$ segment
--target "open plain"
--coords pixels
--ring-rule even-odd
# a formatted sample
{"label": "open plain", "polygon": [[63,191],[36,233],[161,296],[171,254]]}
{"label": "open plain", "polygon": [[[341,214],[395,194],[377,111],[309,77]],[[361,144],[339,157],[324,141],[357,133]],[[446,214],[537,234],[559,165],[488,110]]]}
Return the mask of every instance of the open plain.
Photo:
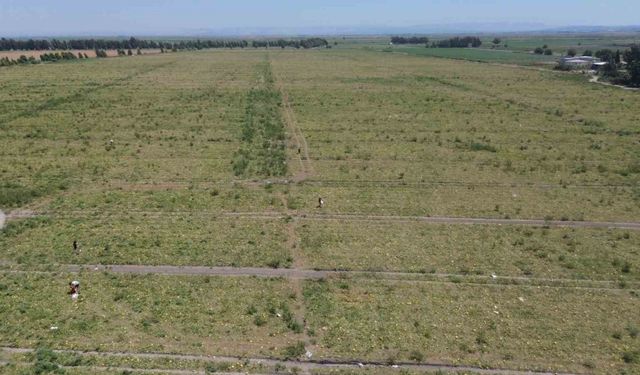
{"label": "open plain", "polygon": [[[0,209],[8,216],[0,235],[0,361],[8,363],[0,372],[17,375],[26,372],[37,348],[65,366],[67,373],[267,373],[276,372],[385,374],[390,373],[513,373],[631,374],[640,372],[640,102],[638,93],[592,84],[562,72],[360,48],[195,51],[3,68],[0,75]],[[64,293],[74,278],[82,284],[81,298],[75,303]]]}

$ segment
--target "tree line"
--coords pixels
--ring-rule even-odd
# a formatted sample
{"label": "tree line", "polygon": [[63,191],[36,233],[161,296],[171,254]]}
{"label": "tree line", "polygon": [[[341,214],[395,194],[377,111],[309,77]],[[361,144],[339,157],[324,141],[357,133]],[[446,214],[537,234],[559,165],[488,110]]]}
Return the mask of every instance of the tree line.
{"label": "tree line", "polygon": [[614,52],[613,50],[607,49],[600,50],[595,52],[595,56],[603,61],[609,63],[603,68],[602,75],[614,83],[630,86],[640,87],[640,44],[635,44],[622,52],[618,50]]}
{"label": "tree line", "polygon": [[464,48],[471,47],[476,48],[481,46],[482,42],[479,37],[466,36],[464,37],[453,37],[453,38],[436,41],[434,41],[431,45],[432,48]]}
{"label": "tree line", "polygon": [[[120,50],[153,49],[179,50],[188,49],[229,48],[244,48],[249,46],[249,42],[245,40],[192,40],[170,41],[140,40],[133,37],[125,40],[91,39],[76,39],[68,40],[49,39],[36,40],[32,39],[22,40],[0,38],[0,51],[23,50],[70,50],[74,49],[81,50]],[[309,38],[300,40],[256,41],[252,42],[253,47],[283,47],[308,48],[328,46],[328,42],[321,38]]]}
{"label": "tree line", "polygon": [[429,38],[425,37],[410,37],[392,36],[391,39],[391,43],[394,44],[425,44],[425,45],[429,43]]}
{"label": "tree line", "polygon": [[308,49],[309,48],[326,47],[330,46],[327,40],[322,38],[306,38],[308,39],[296,40],[286,40],[282,39],[274,40],[255,40],[251,42],[252,47],[257,48],[278,48],[278,47],[282,48],[291,47],[299,49],[300,48]]}
{"label": "tree line", "polygon": [[546,44],[541,47],[537,47],[534,49],[534,53],[538,55],[544,55],[542,54],[549,56],[553,55],[553,52]]}
{"label": "tree line", "polygon": [[77,56],[71,52],[62,51],[64,52],[46,53],[40,55],[40,61],[45,62],[56,62],[62,60],[73,60],[77,59],[90,58],[85,54],[80,52]]}
{"label": "tree line", "polygon": [[33,56],[28,56],[22,55],[17,59],[10,59],[7,57],[0,58],[0,67],[6,66],[19,65],[38,64],[42,62],[55,62],[67,60],[86,59],[90,57],[85,53],[79,52],[77,56],[74,53],[66,51],[61,52],[56,52],[40,54],[39,59],[37,59]]}

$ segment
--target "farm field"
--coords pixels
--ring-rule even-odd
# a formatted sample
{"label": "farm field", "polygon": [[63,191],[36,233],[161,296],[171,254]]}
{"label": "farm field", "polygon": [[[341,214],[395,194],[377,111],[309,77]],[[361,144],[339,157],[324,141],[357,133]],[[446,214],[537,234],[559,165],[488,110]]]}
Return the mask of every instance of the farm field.
{"label": "farm field", "polygon": [[500,49],[478,48],[426,48],[422,47],[397,47],[384,49],[385,52],[403,53],[411,55],[464,60],[472,61],[511,64],[554,67],[557,57],[532,54],[530,51]]}
{"label": "farm field", "polygon": [[[508,48],[523,51],[531,51],[538,47],[545,45],[556,52],[563,52],[570,48],[575,48],[579,51],[583,51],[588,49],[594,51],[602,49],[610,49],[615,50],[634,43],[637,43],[640,37],[637,33],[630,32],[624,33],[599,34],[567,34],[549,35],[529,36],[525,35],[521,36],[504,37],[504,42],[508,43]],[[486,40],[487,45],[491,40]]]}
{"label": "farm field", "polygon": [[[45,359],[64,365],[68,374],[149,371],[355,373],[363,374],[510,371],[619,374],[639,372],[640,242],[640,101],[638,93],[588,83],[557,72],[409,53],[405,54],[347,47],[319,50],[262,49],[197,51],[1,68],[0,81],[0,209],[9,217],[0,237],[0,361],[9,362],[0,373],[21,374]],[[65,293],[73,279],[81,281],[81,299],[73,303]],[[112,265],[138,266],[143,272],[97,268]],[[222,269],[237,269],[233,277]]]}
{"label": "farm field", "polygon": [[[626,324],[620,322],[637,322],[638,298],[625,291],[610,293],[575,290],[514,287],[487,287],[433,284],[413,285],[373,281],[353,282],[336,281],[332,282],[309,282],[304,291],[309,329],[318,335],[319,344],[318,351],[327,355],[366,358],[386,358],[390,362],[416,358],[436,358],[451,363],[471,363],[480,367],[543,370],[553,367],[570,372],[583,370],[585,362],[597,368],[605,368],[613,359],[610,353],[636,341],[632,336],[619,340],[611,338],[616,330],[623,330]],[[616,305],[617,322],[607,319],[612,305]],[[577,328],[583,324],[589,325],[589,331]],[[562,344],[556,340],[557,336],[563,338]],[[531,321],[534,316],[541,320]]]}
{"label": "farm field", "polygon": [[[569,49],[575,49],[579,55],[587,51],[595,52],[602,49],[623,50],[630,45],[640,41],[640,35],[636,32],[622,32],[620,33],[595,33],[591,34],[579,33],[564,33],[539,35],[531,34],[485,34],[480,36],[483,45],[478,48],[427,48],[423,45],[396,45],[390,46],[390,37],[351,37],[336,41],[335,48],[344,49],[365,49],[411,55],[444,58],[489,63],[494,63],[552,69],[559,57],[565,55]],[[431,42],[450,38],[459,35],[435,34],[427,36]],[[552,56],[534,54],[533,50],[545,46],[553,52]],[[493,41],[496,37],[501,40],[497,46],[493,45]]]}

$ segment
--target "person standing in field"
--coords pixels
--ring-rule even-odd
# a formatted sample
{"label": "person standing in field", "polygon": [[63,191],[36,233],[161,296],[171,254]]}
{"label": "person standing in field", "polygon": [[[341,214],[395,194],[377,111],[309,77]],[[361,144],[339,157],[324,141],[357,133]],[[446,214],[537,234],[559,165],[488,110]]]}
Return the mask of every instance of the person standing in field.
{"label": "person standing in field", "polygon": [[319,197],[318,200],[318,204],[317,208],[323,208],[324,204],[324,201],[322,197]]}
{"label": "person standing in field", "polygon": [[72,300],[77,300],[79,296],[79,291],[80,283],[77,281],[75,280],[69,283],[70,290],[69,288],[68,294],[71,296]]}

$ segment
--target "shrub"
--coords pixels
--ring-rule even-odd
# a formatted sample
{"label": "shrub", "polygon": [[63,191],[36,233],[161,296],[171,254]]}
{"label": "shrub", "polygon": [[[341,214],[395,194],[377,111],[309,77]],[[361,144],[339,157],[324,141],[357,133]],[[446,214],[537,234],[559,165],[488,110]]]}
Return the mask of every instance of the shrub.
{"label": "shrub", "polygon": [[306,351],[305,347],[305,343],[301,341],[299,341],[296,343],[285,347],[283,353],[285,359],[292,359],[297,358],[303,355]]}
{"label": "shrub", "polygon": [[254,324],[259,327],[264,326],[267,322],[265,318],[261,315],[260,316],[259,314],[254,317]]}
{"label": "shrub", "polygon": [[25,187],[16,183],[10,182],[3,183],[0,183],[0,207],[14,207],[21,206],[31,201],[40,195],[39,191],[35,189]]}
{"label": "shrub", "polygon": [[627,351],[623,353],[622,358],[625,363],[637,363],[640,359],[640,351]]}
{"label": "shrub", "polygon": [[223,372],[228,372],[232,367],[231,363],[225,362],[222,362],[218,363],[210,363],[206,365],[205,369],[205,373],[207,374],[211,374]]}
{"label": "shrub", "polygon": [[630,325],[629,324],[626,328],[627,332],[628,332],[630,337],[633,338],[637,338],[640,333],[640,331],[637,327]]}
{"label": "shrub", "polygon": [[249,315],[253,315],[257,313],[257,309],[254,305],[250,305],[247,309],[247,314]]}
{"label": "shrub", "polygon": [[38,375],[41,374],[64,374],[65,370],[57,364],[58,357],[56,353],[49,349],[40,347],[36,350],[35,355],[34,370],[34,374]]}
{"label": "shrub", "polygon": [[473,151],[487,151],[495,153],[497,150],[496,148],[490,145],[476,142],[474,142],[469,145],[469,149]]}
{"label": "shrub", "polygon": [[411,352],[409,356],[409,359],[417,362],[421,362],[424,360],[424,356],[422,352],[415,350]]}

